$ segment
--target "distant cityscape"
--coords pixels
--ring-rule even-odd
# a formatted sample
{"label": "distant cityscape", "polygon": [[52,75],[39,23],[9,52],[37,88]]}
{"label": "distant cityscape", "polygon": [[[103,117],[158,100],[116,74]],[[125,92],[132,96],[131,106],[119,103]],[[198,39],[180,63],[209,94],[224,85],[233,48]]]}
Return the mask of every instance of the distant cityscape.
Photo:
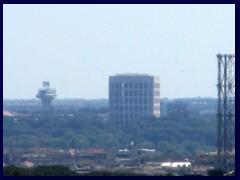
{"label": "distant cityscape", "polygon": [[[217,55],[219,62],[218,99],[204,97],[171,99],[165,98],[160,98],[161,90],[161,84],[160,77],[146,74],[119,74],[109,77],[109,99],[95,99],[91,100],[81,99],[57,99],[57,90],[51,87],[49,81],[42,81],[42,88],[39,88],[35,98],[29,99],[17,99],[13,100],[3,99],[4,136],[3,157],[3,166],[16,165],[22,167],[31,167],[43,165],[61,165],[69,167],[75,173],[88,173],[96,171],[124,171],[131,173],[151,175],[171,173],[178,175],[204,175],[218,167],[232,171],[235,167],[235,81],[231,67],[234,55]],[[222,72],[222,68],[226,70],[230,75]],[[217,140],[217,151],[215,146]],[[225,64],[229,62],[229,67]],[[229,122],[228,127],[225,122]]]}
{"label": "distant cityscape", "polygon": [[78,110],[82,108],[108,108],[109,113],[107,113],[109,120],[118,120],[127,121],[136,119],[140,117],[150,117],[152,116],[156,117],[165,116],[187,117],[193,115],[216,114],[217,110],[217,98],[202,97],[169,99],[165,97],[160,99],[160,77],[156,76],[156,77],[145,74],[132,74],[130,73],[126,74],[117,74],[119,75],[109,77],[109,99],[66,99],[56,99],[57,95],[55,88],[50,88],[50,82],[46,81],[43,81],[42,88],[39,88],[36,98],[28,99],[3,99],[3,110],[6,115],[6,111],[17,111],[36,112],[53,113],[54,109],[55,111],[62,110],[60,111]]}
{"label": "distant cityscape", "polygon": [[[50,88],[50,84],[47,80],[43,82],[43,87],[39,89],[36,98],[28,99],[3,100],[3,116],[8,119],[12,119],[15,123],[28,121],[28,123],[34,120],[39,122],[45,119],[52,117],[70,119],[77,118],[79,112],[86,114],[96,112],[94,117],[101,122],[114,122],[123,124],[143,118],[147,120],[152,117],[159,118],[177,119],[182,118],[186,120],[190,118],[200,117],[205,118],[214,117],[217,112],[217,106],[218,100],[215,98],[203,98],[199,97],[193,98],[167,99],[169,98],[160,98],[160,78],[143,74],[120,74],[109,77],[109,99],[96,99],[92,100],[80,99],[57,99],[57,92],[54,88]],[[161,152],[155,148],[144,147],[142,148],[134,148],[135,143],[133,140],[128,146],[123,149],[109,148],[110,149],[98,148],[83,148],[79,149],[74,146],[70,149],[62,148],[41,147],[21,148],[12,148],[13,144],[11,139],[10,144],[4,148],[3,156],[4,166],[11,164],[16,164],[21,167],[30,167],[42,165],[63,165],[78,173],[85,173],[95,171],[117,171],[121,170],[133,173],[144,173],[148,175],[153,175],[159,173],[178,173],[185,169],[185,173],[206,175],[208,170],[212,170],[217,161],[217,152],[203,153],[189,160],[187,154],[176,158],[171,158],[164,162],[160,162],[153,159],[139,164],[139,160],[151,157],[160,157]]]}
{"label": "distant cityscape", "polygon": [[235,176],[235,146],[236,142],[235,113],[235,4],[76,4],[60,5],[38,4],[3,4],[3,106],[3,176]]}
{"label": "distant cityscape", "polygon": [[[187,117],[189,116],[206,115],[210,114],[215,115],[217,111],[217,98],[201,97],[197,97],[193,98],[181,98],[175,99],[161,98],[161,117],[168,116],[178,116],[178,114],[182,114],[179,116]],[[106,108],[108,109],[108,99],[91,99],[93,100],[85,99],[55,99],[52,103],[55,111],[61,111],[65,112],[73,110],[85,109]],[[36,99],[17,99],[13,100],[5,99],[3,101],[3,111],[4,115],[8,115],[15,116],[22,114],[27,114],[33,112],[42,112],[42,105],[40,100]]]}

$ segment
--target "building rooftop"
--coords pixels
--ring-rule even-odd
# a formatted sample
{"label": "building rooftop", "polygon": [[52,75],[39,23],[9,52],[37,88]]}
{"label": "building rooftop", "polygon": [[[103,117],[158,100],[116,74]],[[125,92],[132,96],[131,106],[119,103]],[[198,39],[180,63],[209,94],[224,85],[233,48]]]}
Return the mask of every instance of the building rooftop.
{"label": "building rooftop", "polygon": [[162,165],[160,166],[165,167],[173,167],[173,168],[186,166],[187,167],[191,166],[191,163],[189,162],[164,162],[160,164]]}
{"label": "building rooftop", "polygon": [[116,76],[151,76],[148,74],[140,73],[142,74],[138,73],[123,73],[121,74],[116,74]]}
{"label": "building rooftop", "polygon": [[10,117],[14,116],[14,114],[8,111],[3,111],[3,116],[12,116]]}
{"label": "building rooftop", "polygon": [[107,152],[106,151],[102,149],[90,148],[88,149],[87,149],[82,153],[93,154],[107,154]]}

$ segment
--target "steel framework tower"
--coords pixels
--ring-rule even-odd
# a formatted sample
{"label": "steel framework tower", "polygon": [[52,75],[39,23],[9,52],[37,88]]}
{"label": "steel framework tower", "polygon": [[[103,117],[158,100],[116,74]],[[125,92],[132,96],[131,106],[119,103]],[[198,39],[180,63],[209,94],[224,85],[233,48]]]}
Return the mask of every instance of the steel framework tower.
{"label": "steel framework tower", "polygon": [[228,166],[231,154],[235,152],[235,55],[231,54],[217,54],[218,64],[218,82],[217,86],[218,92],[218,109],[217,118],[218,122],[217,143],[217,151],[219,163],[219,168],[226,170],[228,170]]}

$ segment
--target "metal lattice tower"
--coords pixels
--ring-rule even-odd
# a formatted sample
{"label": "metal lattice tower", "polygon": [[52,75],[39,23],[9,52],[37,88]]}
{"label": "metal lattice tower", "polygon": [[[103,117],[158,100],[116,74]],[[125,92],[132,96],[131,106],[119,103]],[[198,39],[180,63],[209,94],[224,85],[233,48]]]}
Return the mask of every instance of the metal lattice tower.
{"label": "metal lattice tower", "polygon": [[217,118],[218,122],[217,143],[217,151],[219,163],[219,168],[226,170],[228,170],[228,165],[230,158],[231,154],[235,153],[235,55],[229,54],[217,54],[218,64],[218,82],[217,86],[218,92],[218,109]]}

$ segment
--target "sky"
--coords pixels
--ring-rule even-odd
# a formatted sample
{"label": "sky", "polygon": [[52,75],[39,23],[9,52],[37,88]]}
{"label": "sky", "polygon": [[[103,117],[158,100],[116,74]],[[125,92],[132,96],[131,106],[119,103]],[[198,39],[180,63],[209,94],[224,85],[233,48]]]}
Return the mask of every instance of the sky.
{"label": "sky", "polygon": [[220,53],[235,54],[235,5],[226,4],[218,5],[167,5],[163,4],[155,5],[76,5],[47,5],[3,4],[3,99],[30,99],[35,98],[38,90],[42,85],[42,81],[50,81],[50,87],[56,88],[58,98],[84,98],[89,99],[108,98],[108,76],[120,73],[145,73],[156,76],[160,76],[161,85],[160,92],[161,97],[175,98],[192,97],[217,97],[217,59],[216,54]]}

